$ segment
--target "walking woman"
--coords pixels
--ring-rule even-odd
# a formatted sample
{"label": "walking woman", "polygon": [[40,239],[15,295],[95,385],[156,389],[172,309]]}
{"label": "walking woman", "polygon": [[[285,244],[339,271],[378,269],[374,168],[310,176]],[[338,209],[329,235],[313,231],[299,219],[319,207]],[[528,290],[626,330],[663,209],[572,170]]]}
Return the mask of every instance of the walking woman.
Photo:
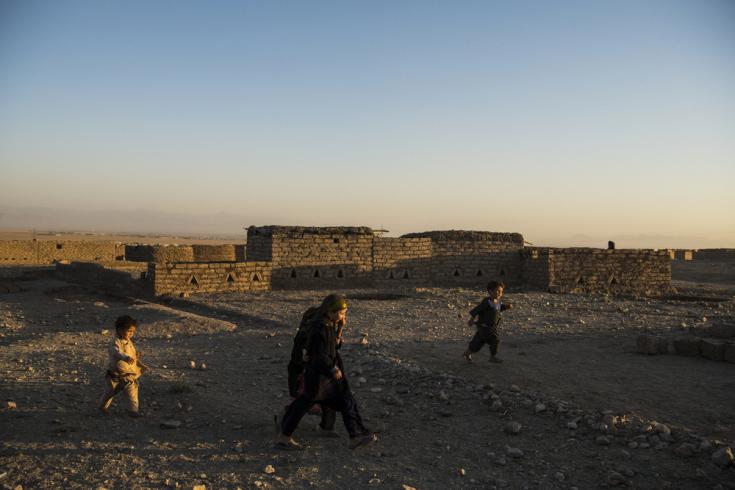
{"label": "walking woman", "polygon": [[337,330],[339,325],[345,322],[347,310],[347,302],[344,296],[332,294],[324,299],[309,325],[305,359],[306,365],[304,376],[304,390],[288,407],[281,421],[281,431],[276,440],[277,447],[285,449],[298,449],[302,446],[291,437],[301,419],[310,409],[317,402],[341,413],[344,424],[350,437],[351,449],[377,441],[377,436],[364,426],[355,400],[350,390],[342,368],[342,361],[337,350]]}

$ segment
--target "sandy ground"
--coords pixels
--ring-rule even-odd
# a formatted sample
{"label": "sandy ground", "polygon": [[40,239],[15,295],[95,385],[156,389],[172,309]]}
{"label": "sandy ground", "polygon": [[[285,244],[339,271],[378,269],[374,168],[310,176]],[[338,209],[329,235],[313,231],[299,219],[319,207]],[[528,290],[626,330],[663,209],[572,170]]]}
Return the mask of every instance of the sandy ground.
{"label": "sandy ground", "polygon": [[[369,290],[350,291],[347,340],[343,356],[355,395],[368,424],[381,437],[376,444],[351,452],[345,430],[338,421],[339,438],[326,438],[315,428],[319,418],[306,416],[294,436],[307,446],[304,451],[284,452],[273,448],[273,416],[287,402],[286,371],[292,336],[303,310],[319,301],[324,291],[280,291],[258,294],[218,294],[154,303],[105,295],[47,277],[16,281],[25,291],[0,295],[0,485],[4,488],[189,488],[205,484],[207,489],[264,488],[447,488],[578,489],[611,487],[697,489],[735,488],[735,466],[720,467],[711,456],[735,441],[735,364],[670,355],[646,356],[635,353],[638,334],[703,331],[713,324],[732,322],[735,311],[735,274],[708,283],[706,270],[675,270],[680,299],[607,298],[510,291],[505,295],[516,307],[503,315],[501,352],[504,364],[488,364],[486,351],[476,354],[474,363],[468,364],[460,356],[473,332],[465,323],[468,311],[482,296],[482,290],[419,288],[392,292]],[[146,418],[132,420],[124,415],[124,400],[116,398],[109,417],[98,416],[93,407],[102,390],[103,369],[115,317],[130,313],[141,321],[135,343],[154,370],[142,379],[140,395]],[[162,429],[163,421],[178,421],[178,429]],[[367,332],[368,345],[359,343]]]}

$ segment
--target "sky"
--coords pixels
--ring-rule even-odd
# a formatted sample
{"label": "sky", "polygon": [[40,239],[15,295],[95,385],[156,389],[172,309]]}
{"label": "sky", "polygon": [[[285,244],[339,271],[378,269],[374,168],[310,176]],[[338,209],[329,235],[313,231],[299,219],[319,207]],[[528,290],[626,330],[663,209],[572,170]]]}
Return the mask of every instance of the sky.
{"label": "sky", "polygon": [[459,229],[518,232],[536,246],[605,246],[610,238],[621,248],[670,248],[735,247],[735,3],[729,0],[500,1],[260,1],[68,1],[0,0],[0,227],[137,231],[238,233],[248,225],[359,225],[390,230],[390,236],[417,231]]}

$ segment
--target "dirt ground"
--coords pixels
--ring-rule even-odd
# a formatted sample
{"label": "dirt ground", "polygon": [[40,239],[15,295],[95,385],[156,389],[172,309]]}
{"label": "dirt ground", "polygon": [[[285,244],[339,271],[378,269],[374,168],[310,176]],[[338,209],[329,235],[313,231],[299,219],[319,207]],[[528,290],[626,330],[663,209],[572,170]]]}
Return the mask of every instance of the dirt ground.
{"label": "dirt ground", "polygon": [[[307,446],[303,451],[284,452],[273,448],[274,416],[287,402],[286,370],[294,331],[303,310],[319,301],[326,291],[281,291],[253,294],[216,294],[155,302],[108,296],[44,276],[15,281],[24,291],[0,295],[0,481],[1,488],[153,488],[334,488],[439,489],[452,488],[579,489],[612,487],[694,489],[735,488],[735,467],[719,465],[713,456],[735,442],[735,364],[673,355],[644,356],[636,353],[636,338],[642,333],[702,332],[714,324],[732,323],[735,312],[735,275],[718,266],[711,282],[706,269],[690,263],[674,270],[678,297],[665,299],[591,297],[508,290],[505,298],[516,307],[503,315],[501,364],[489,364],[487,350],[477,354],[471,365],[460,357],[474,331],[465,324],[468,310],[483,297],[483,290],[420,288],[399,291],[347,290],[350,301],[344,358],[348,376],[366,423],[380,434],[377,444],[351,452],[345,430],[338,421],[338,438],[325,437],[316,428],[319,418],[307,415],[294,436]],[[129,313],[141,322],[134,342],[154,371],[141,379],[140,396],[145,418],[126,418],[123,398],[116,398],[108,418],[95,413],[115,317]],[[161,424],[168,421],[179,427],[167,430]]]}

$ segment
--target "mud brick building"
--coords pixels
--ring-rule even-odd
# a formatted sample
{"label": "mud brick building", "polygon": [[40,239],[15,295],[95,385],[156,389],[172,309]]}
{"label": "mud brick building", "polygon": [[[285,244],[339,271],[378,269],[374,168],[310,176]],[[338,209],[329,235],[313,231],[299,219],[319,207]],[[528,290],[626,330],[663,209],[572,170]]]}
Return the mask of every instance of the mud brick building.
{"label": "mud brick building", "polygon": [[[615,249],[525,247],[522,234],[456,230],[413,233],[396,238],[381,237],[369,227],[327,227],[262,226],[247,228],[247,245],[157,245],[123,244],[110,241],[0,241],[0,265],[35,265],[74,261],[71,267],[60,263],[56,270],[63,278],[121,292],[160,295],[189,294],[201,292],[244,292],[291,288],[340,290],[346,288],[373,287],[392,288],[425,286],[482,288],[489,280],[500,280],[510,287],[569,293],[603,293],[659,296],[667,294],[671,287],[671,251]],[[731,250],[712,250],[701,257],[732,257]]]}
{"label": "mud brick building", "polygon": [[397,238],[380,238],[368,227],[301,227],[265,226],[248,228],[246,258],[268,262],[272,265],[272,288],[336,288],[343,287],[407,285],[480,287],[490,280],[503,280],[507,285],[560,292],[581,293],[607,292],[643,294],[656,296],[669,293],[671,283],[671,259],[668,251],[577,248],[564,249],[525,247],[522,234],[455,230],[414,233]]}

